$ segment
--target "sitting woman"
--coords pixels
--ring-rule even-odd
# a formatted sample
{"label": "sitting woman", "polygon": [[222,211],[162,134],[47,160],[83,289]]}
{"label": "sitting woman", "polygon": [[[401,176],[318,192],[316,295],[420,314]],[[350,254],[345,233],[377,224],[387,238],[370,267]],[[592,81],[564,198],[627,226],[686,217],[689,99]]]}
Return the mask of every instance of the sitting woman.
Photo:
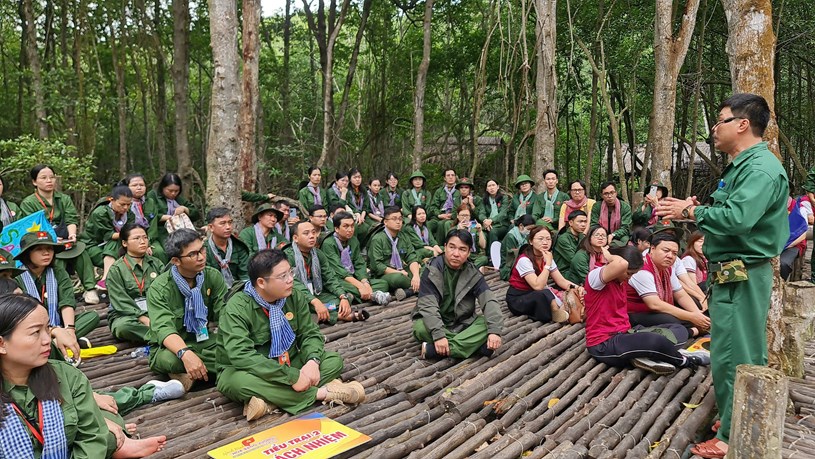
{"label": "sitting woman", "polygon": [[19,217],[20,209],[16,203],[3,198],[3,194],[5,190],[5,184],[1,175],[0,178],[0,228],[4,225],[8,225],[13,222]]}
{"label": "sitting woman", "polygon": [[285,225],[284,217],[284,213],[270,204],[266,203],[258,206],[251,218],[252,226],[245,227],[239,234],[239,239],[244,242],[249,250],[249,256],[261,250],[273,248],[277,248],[287,243],[285,236],[277,232],[278,223],[282,221]]}
{"label": "sitting woman", "polygon": [[110,301],[110,310],[108,314],[108,322],[112,335],[120,340],[139,343],[147,343],[146,335],[149,329],[150,323],[147,313],[146,295],[151,283],[163,270],[164,264],[158,259],[147,254],[149,247],[149,240],[145,229],[135,224],[126,224],[120,232],[120,258],[113,263],[108,276],[107,284]]}
{"label": "sitting woman", "polygon": [[696,283],[701,290],[706,293],[707,291],[708,264],[702,250],[705,238],[703,233],[697,231],[692,234],[688,240],[686,249],[681,260],[688,272],[695,277]]}
{"label": "sitting woman", "polygon": [[367,214],[366,191],[362,183],[362,176],[359,168],[352,168],[349,172],[349,184],[348,207],[354,216],[357,227],[355,233],[358,240],[365,240],[368,233],[372,225],[366,219]]}
{"label": "sitting woman", "polygon": [[[143,175],[138,173],[134,173],[126,176],[119,184],[127,186],[131,190],[132,196],[132,200],[130,210],[134,217],[134,222],[149,231],[150,223],[155,217],[155,202],[146,200],[147,192],[146,180]],[[156,257],[166,264],[168,261],[165,256],[163,247],[157,241],[153,241],[148,252],[148,254]]]}
{"label": "sitting woman", "polygon": [[528,244],[521,247],[511,272],[506,298],[508,308],[513,315],[526,315],[535,320],[542,322],[552,322],[563,323],[569,319],[569,313],[560,307],[560,302],[553,290],[548,286],[550,279],[559,287],[568,291],[579,287],[567,280],[559,271],[553,259],[551,250],[553,239],[551,230],[544,225],[531,226],[528,237]]}
{"label": "sitting woman", "polygon": [[[366,192],[366,213],[367,223],[369,226],[369,230],[378,224],[382,223],[382,219],[384,218],[384,210],[386,203],[383,199],[382,188],[380,180],[377,178],[372,178],[369,182],[368,188]],[[393,196],[387,194],[385,196]]]}
{"label": "sitting woman", "polygon": [[501,241],[510,229],[508,222],[507,212],[509,199],[501,191],[499,186],[495,180],[487,180],[485,192],[481,200],[481,204],[478,213],[480,221],[483,223],[484,229],[488,236],[488,245],[492,246],[492,242]]}
{"label": "sitting woman", "polygon": [[125,225],[134,221],[134,215],[129,211],[132,203],[132,191],[126,186],[117,186],[113,188],[110,198],[103,198],[92,211],[79,240],[87,245],[86,251],[89,255],[94,266],[103,268],[102,279],[96,283],[98,290],[106,290],[106,279],[109,271],[118,256],[120,244],[120,231]]}
{"label": "sitting woman", "polygon": [[402,190],[399,189],[399,178],[394,172],[390,171],[386,173],[386,185],[379,193],[381,199],[386,207],[393,206],[401,207],[401,196]]}
{"label": "sitting woman", "polygon": [[483,267],[489,265],[489,258],[484,253],[487,243],[487,238],[483,231],[482,225],[475,220],[468,204],[462,203],[456,211],[457,224],[455,228],[469,231],[473,238],[473,242],[469,259],[470,262],[474,263],[477,268]]}
{"label": "sitting woman", "polygon": [[411,217],[411,224],[402,231],[412,243],[418,259],[425,260],[440,255],[442,252],[427,224],[427,215],[426,208],[422,205],[413,206]]}
{"label": "sitting woman", "polygon": [[414,172],[409,178],[409,180],[411,187],[403,192],[401,196],[402,210],[403,217],[408,218],[410,217],[413,208],[420,205],[426,208],[431,200],[430,194],[426,189],[426,178],[422,172],[419,170]]}
{"label": "sitting woman", "polygon": [[337,172],[335,175],[335,180],[326,192],[327,200],[327,205],[324,201],[321,205],[327,208],[331,205],[336,205],[345,208],[348,206],[348,201],[350,196],[348,187],[349,181],[348,175],[344,172]]}
{"label": "sitting woman", "polygon": [[35,299],[46,304],[49,317],[49,322],[52,327],[63,327],[68,329],[73,341],[69,346],[72,350],[78,347],[74,342],[90,333],[99,324],[100,318],[96,311],[86,311],[76,315],[73,285],[67,272],[60,265],[55,263],[56,254],[65,250],[65,245],[56,242],[48,232],[32,232],[24,235],[20,242],[20,252],[14,257],[25,266],[26,271],[16,277],[18,284],[23,291]]}
{"label": "sitting woman", "polygon": [[603,254],[602,248],[607,246],[608,235],[604,227],[596,225],[589,229],[588,235],[580,242],[579,247],[572,260],[568,272],[564,274],[567,279],[576,284],[581,285],[585,280],[589,272],[595,268],[607,264]]}
{"label": "sitting woman", "polygon": [[164,242],[169,234],[166,229],[165,225],[168,220],[177,215],[186,214],[193,223],[200,217],[199,213],[195,206],[188,200],[181,195],[183,191],[182,182],[180,176],[174,173],[166,173],[159,182],[157,190],[152,190],[148,193],[147,198],[150,202],[149,207],[154,210],[155,214],[154,220],[150,222],[150,226],[148,231],[151,241],[156,242],[163,246]]}
{"label": "sitting woman", "polygon": [[609,249],[603,246],[603,256],[609,263],[591,270],[585,283],[586,339],[587,350],[594,359],[611,366],[625,367],[629,364],[657,374],[670,374],[678,367],[693,367],[709,364],[710,359],[707,351],[689,352],[680,349],[688,339],[687,329],[680,324],[665,324],[647,328],[639,326],[632,329],[628,319],[626,295],[626,284],[631,277],[642,268],[643,260],[640,252],[633,245]]}
{"label": "sitting woman", "polygon": [[0,442],[4,458],[58,458],[91,459],[108,457],[119,458],[143,457],[161,450],[167,440],[164,436],[135,440],[127,438],[123,431],[124,423],[121,417],[112,413],[104,415],[97,404],[88,379],[81,371],[64,362],[49,360],[51,340],[48,311],[34,299],[25,295],[7,294],[0,297],[0,399],[2,406],[0,413]]}

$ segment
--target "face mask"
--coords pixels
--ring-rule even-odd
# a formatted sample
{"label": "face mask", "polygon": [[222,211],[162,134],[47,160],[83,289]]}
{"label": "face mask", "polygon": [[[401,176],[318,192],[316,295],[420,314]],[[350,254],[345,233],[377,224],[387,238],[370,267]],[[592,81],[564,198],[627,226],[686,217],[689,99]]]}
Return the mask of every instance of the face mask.
{"label": "face mask", "polygon": [[531,230],[520,230],[520,234],[525,237],[527,237],[529,235],[530,231]]}

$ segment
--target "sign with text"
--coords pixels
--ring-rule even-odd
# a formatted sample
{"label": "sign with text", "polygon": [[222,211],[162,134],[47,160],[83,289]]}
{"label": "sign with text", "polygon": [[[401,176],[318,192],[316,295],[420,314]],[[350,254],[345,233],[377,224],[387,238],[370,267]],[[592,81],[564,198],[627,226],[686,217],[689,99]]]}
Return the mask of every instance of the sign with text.
{"label": "sign with text", "polygon": [[369,441],[370,437],[345,426],[318,413],[312,413],[210,451],[207,454],[213,459],[293,459],[297,458],[316,459],[329,458]]}

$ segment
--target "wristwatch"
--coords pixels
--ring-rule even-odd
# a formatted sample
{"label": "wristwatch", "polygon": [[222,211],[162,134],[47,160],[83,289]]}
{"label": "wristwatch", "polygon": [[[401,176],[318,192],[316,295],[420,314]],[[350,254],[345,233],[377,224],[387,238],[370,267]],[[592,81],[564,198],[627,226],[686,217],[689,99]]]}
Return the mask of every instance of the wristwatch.
{"label": "wristwatch", "polygon": [[181,360],[183,356],[186,352],[190,350],[189,347],[185,347],[176,352],[177,357]]}
{"label": "wristwatch", "polygon": [[690,208],[694,206],[692,205],[690,205],[688,206],[682,210],[681,214],[683,218],[688,219],[690,218]]}

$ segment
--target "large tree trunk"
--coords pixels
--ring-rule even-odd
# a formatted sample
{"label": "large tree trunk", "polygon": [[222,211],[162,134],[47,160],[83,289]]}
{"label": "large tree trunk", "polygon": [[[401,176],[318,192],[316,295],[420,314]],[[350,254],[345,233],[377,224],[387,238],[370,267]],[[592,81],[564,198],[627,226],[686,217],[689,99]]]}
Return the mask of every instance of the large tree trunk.
{"label": "large tree trunk", "polygon": [[673,0],[656,0],[654,47],[655,68],[653,104],[649,122],[649,130],[646,155],[651,158],[652,180],[657,180],[671,189],[671,172],[676,103],[676,88],[678,76],[687,52],[693,32],[700,0],[687,0],[679,31],[674,35]]}
{"label": "large tree trunk", "polygon": [[430,62],[431,46],[431,29],[432,11],[434,0],[426,0],[423,24],[423,52],[422,59],[417,72],[416,85],[414,95],[414,141],[412,159],[412,170],[417,170],[420,168],[424,147],[424,97],[425,97],[427,74]]}
{"label": "large tree trunk", "polygon": [[34,110],[39,138],[43,139],[47,138],[49,134],[49,130],[45,105],[44,88],[42,76],[41,63],[38,51],[36,31],[36,19],[33,8],[32,0],[22,0],[23,26],[25,37],[25,51],[31,73],[32,92],[34,93]]}
{"label": "large tree trunk", "polygon": [[240,152],[238,137],[238,116],[240,108],[240,91],[238,75],[239,61],[236,31],[238,24],[235,0],[209,0],[211,45],[213,60],[213,70],[212,91],[210,111],[211,115],[206,155],[207,174],[206,201],[210,208],[220,206],[228,207],[234,212],[238,212],[241,205],[241,181],[239,160]]}
{"label": "large tree trunk", "polygon": [[[344,127],[351,89],[354,79],[356,71],[360,47],[372,5],[372,0],[364,0],[359,24],[356,35],[351,57],[348,66],[345,83],[343,89],[339,111],[335,124],[333,128],[335,133],[340,133]],[[335,159],[336,157],[330,159]]]}
{"label": "large tree trunk", "polygon": [[291,122],[290,99],[291,101],[290,88],[290,83],[291,73],[290,68],[291,34],[292,25],[291,16],[291,0],[286,0],[285,5],[285,13],[283,31],[283,77],[281,83],[281,118],[282,116],[280,135],[280,140],[283,145],[289,144],[293,136]]}
{"label": "large tree trunk", "polygon": [[189,25],[190,21],[189,6],[189,0],[173,0],[172,6],[173,18],[173,61],[172,66],[173,92],[173,101],[175,109],[175,146],[178,172],[189,188],[191,176],[193,176],[192,161],[189,147],[188,130],[188,88],[189,66]]}
{"label": "large tree trunk", "polygon": [[[537,65],[536,78],[537,108],[534,150],[532,165],[532,177],[540,179],[545,170],[554,166],[554,162],[557,128],[556,64],[555,60],[556,36],[556,20],[557,0],[536,0],[535,7],[537,16],[536,30]],[[543,189],[544,185],[542,180],[538,180],[538,189]]]}
{"label": "large tree trunk", "polygon": [[[64,111],[66,134],[66,145],[77,147],[77,136],[76,115],[75,111],[76,105],[76,97],[73,93],[73,84],[71,84],[70,79],[66,77],[61,84],[63,94],[66,98]],[[69,4],[68,0],[62,0],[60,6],[60,42],[61,66],[66,72],[69,68],[68,57],[71,52],[68,46],[68,14]],[[75,30],[74,33],[81,33]]]}
{"label": "large tree trunk", "polygon": [[161,0],[155,0],[154,5],[154,9],[153,38],[156,54],[157,67],[156,72],[156,100],[155,105],[157,133],[156,134],[160,173],[165,172],[167,167],[166,142],[167,105],[166,96],[166,60],[162,43],[161,34],[161,27],[162,13]]}
{"label": "large tree trunk", "polygon": [[[117,107],[118,132],[119,152],[119,173],[122,178],[127,174],[128,169],[127,158],[127,99],[125,89],[125,79],[123,58],[124,50],[119,48],[113,24],[113,18],[110,16],[108,26],[110,35],[111,57],[114,70],[116,85]],[[121,33],[124,35],[124,28]],[[124,20],[121,24],[124,26]]]}
{"label": "large tree trunk", "polygon": [[[242,46],[243,68],[241,87],[241,99],[239,119],[240,151],[240,171],[242,179],[242,189],[254,192],[257,175],[257,116],[259,94],[258,81],[259,74],[258,59],[260,45],[259,40],[259,30],[261,6],[259,0],[242,0]],[[238,219],[238,232],[243,226],[243,219]],[[250,210],[248,206],[245,210]]]}
{"label": "large tree trunk", "polygon": [[758,94],[765,98],[771,110],[771,119],[764,136],[771,151],[782,161],[779,148],[778,131],[774,108],[775,81],[774,76],[774,63],[776,40],[772,25],[772,0],[722,0],[728,24],[728,38],[726,48],[730,66],[733,92]]}

